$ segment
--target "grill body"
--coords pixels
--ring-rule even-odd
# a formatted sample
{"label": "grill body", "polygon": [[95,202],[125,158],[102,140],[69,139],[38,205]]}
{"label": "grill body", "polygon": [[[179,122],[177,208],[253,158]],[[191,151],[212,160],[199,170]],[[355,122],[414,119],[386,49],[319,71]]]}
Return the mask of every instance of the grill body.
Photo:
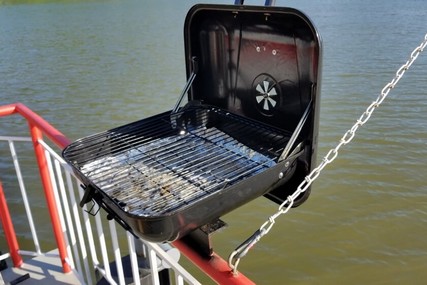
{"label": "grill body", "polygon": [[[299,11],[284,8],[210,5],[197,5],[188,12],[184,29],[188,77],[192,79],[188,85],[188,103],[181,108],[180,103],[171,111],[77,140],[63,150],[63,157],[72,167],[85,186],[85,196],[81,204],[93,200],[123,226],[142,238],[156,242],[171,241],[181,238],[189,232],[262,195],[279,203],[295,190],[296,186],[311,169],[316,154],[319,87],[320,43],[317,33],[309,20]],[[197,59],[197,71],[193,60]]]}

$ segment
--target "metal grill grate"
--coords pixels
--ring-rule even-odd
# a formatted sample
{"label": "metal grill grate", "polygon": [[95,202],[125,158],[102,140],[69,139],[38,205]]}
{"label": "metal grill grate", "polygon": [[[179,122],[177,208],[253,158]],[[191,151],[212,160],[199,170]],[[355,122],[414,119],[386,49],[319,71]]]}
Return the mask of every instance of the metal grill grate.
{"label": "metal grill grate", "polygon": [[[170,213],[199,199],[217,192],[242,180],[262,172],[275,165],[278,157],[289,139],[289,135],[275,132],[267,127],[253,124],[253,122],[217,109],[194,108],[173,115],[165,114],[102,133],[82,141],[75,151],[76,155],[69,153],[69,157],[73,157],[82,174],[130,214],[138,216],[158,216]],[[250,147],[252,143],[258,147],[257,151]]]}
{"label": "metal grill grate", "polygon": [[255,174],[275,164],[272,160],[256,153],[215,128],[205,129],[200,128],[191,133],[151,141],[138,147],[113,156],[103,158],[84,165],[82,172],[88,177],[109,196],[125,204],[128,212],[137,215],[143,215],[164,214],[192,201],[197,198],[219,190],[244,178]]}

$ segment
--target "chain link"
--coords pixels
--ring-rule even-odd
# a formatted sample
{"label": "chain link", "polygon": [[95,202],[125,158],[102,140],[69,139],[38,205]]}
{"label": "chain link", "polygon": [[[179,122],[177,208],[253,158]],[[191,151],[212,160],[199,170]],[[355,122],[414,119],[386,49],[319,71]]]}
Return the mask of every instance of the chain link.
{"label": "chain link", "polygon": [[343,136],[336,147],[330,150],[317,167],[312,170],[299,185],[294,193],[287,198],[279,207],[277,212],[269,217],[267,221],[256,231],[251,240],[251,246],[246,249],[244,254],[239,254],[239,247],[230,255],[229,264],[235,274],[237,271],[237,266],[243,256],[246,255],[247,251],[265,235],[270,231],[275,223],[275,221],[279,216],[288,212],[292,206],[297,197],[308,189],[311,185],[318,177],[323,169],[337,158],[340,148],[344,145],[350,143],[355,136],[357,130],[367,122],[377,107],[379,107],[389,93],[396,85],[427,45],[427,34],[426,34],[422,43],[413,50],[407,62],[400,67],[397,71],[394,78],[383,88],[377,99],[370,104],[365,111],[356,122]]}

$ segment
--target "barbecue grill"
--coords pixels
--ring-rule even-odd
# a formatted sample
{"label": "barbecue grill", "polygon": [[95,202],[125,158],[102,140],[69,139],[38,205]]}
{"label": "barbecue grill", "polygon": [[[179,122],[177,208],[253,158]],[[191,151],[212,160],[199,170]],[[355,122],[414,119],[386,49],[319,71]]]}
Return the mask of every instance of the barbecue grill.
{"label": "barbecue grill", "polygon": [[[291,8],[220,5],[195,5],[187,14],[184,29],[187,74],[188,80],[176,104],[170,111],[77,140],[64,149],[63,155],[83,184],[85,192],[81,205],[94,201],[124,227],[143,239],[158,242],[175,240],[262,195],[278,203],[283,202],[309,172],[314,164],[317,142],[321,55],[320,39],[310,20],[301,12]],[[309,190],[298,199],[300,205],[308,196]]]}

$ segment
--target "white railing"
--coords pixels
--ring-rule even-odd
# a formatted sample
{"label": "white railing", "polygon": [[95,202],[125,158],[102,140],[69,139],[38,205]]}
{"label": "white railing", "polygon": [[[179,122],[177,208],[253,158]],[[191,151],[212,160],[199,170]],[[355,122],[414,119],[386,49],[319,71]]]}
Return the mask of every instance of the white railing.
{"label": "white railing", "polygon": [[[161,284],[161,276],[168,279],[173,284],[201,284],[178,263],[180,252],[170,245],[166,245],[150,243],[137,238],[120,227],[117,227],[114,221],[101,218],[102,212],[94,216],[90,215],[86,205],[82,208],[77,204],[82,198],[84,190],[80,186],[81,182],[73,175],[71,169],[58,153],[51,148],[45,141],[39,140],[45,151],[46,165],[49,171],[59,215],[60,221],[66,242],[68,260],[66,261],[77,275],[82,284],[94,284],[101,279],[106,281],[110,284]],[[12,158],[19,187],[34,245],[34,251],[19,250],[19,254],[30,256],[46,255],[41,249],[37,233],[37,224],[34,220],[31,209],[30,195],[28,195],[15,146],[16,143],[31,143],[31,138],[6,136],[0,136],[0,141],[8,141],[10,152]],[[10,254],[3,254],[0,259],[8,258]]]}

